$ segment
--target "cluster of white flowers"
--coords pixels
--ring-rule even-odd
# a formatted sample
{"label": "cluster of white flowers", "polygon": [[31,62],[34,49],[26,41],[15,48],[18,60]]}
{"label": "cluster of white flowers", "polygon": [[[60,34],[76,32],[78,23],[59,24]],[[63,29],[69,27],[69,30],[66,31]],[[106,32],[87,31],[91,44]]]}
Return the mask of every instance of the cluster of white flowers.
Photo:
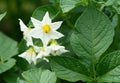
{"label": "cluster of white flowers", "polygon": [[[34,28],[29,28],[22,22],[23,21],[19,19],[20,23],[20,28],[23,33],[23,37],[26,41],[27,43],[27,47],[28,45],[29,49],[23,53],[19,55],[18,56],[26,59],[30,64],[32,63],[36,64],[37,63],[37,59],[41,58],[48,61],[49,60],[45,57],[52,55],[54,56],[59,55],[63,53],[67,52],[69,51],[64,49],[66,48],[64,46],[60,46],[55,39],[58,39],[64,36],[64,35],[60,33],[57,31],[56,30],[61,26],[62,22],[62,21],[52,23],[52,21],[50,17],[49,18],[49,14],[50,13],[46,12],[45,16],[44,16],[42,21],[40,21],[32,17],[31,16],[31,20],[34,26]],[[36,46],[33,44],[32,37],[35,38],[40,38],[42,40],[43,46],[41,47]]]}

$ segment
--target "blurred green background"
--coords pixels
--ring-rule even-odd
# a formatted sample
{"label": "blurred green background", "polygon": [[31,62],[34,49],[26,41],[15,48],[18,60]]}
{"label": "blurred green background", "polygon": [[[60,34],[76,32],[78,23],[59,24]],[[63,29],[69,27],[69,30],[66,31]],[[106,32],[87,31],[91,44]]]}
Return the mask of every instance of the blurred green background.
{"label": "blurred green background", "polygon": [[0,0],[0,13],[7,12],[7,14],[4,18],[0,23],[0,31],[4,33],[10,37],[17,41],[20,41],[22,37],[22,33],[21,33],[18,19],[20,18],[20,20],[21,18],[26,25],[28,23],[33,12],[36,8],[49,2],[47,1],[49,0]]}

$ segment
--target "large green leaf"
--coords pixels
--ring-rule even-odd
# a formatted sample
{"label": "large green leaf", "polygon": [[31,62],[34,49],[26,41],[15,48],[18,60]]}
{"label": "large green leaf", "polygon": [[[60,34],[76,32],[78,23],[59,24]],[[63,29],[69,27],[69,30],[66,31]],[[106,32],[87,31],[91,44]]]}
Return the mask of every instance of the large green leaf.
{"label": "large green leaf", "polygon": [[0,14],[0,22],[5,15],[6,15],[6,12],[2,14]]}
{"label": "large green leaf", "polygon": [[62,56],[60,57],[61,56],[57,56],[55,57],[51,57],[50,59],[50,63],[52,67],[52,70],[55,71],[57,77],[61,78],[62,79],[67,80],[71,82],[79,81],[80,80],[85,81],[89,81],[92,79],[89,77],[89,73],[88,70],[85,66],[80,63],[80,61],[74,58]]}
{"label": "large green leaf", "polygon": [[10,59],[6,62],[2,63],[0,63],[0,74],[8,70],[14,66],[16,61],[14,60],[16,59]]}
{"label": "large green leaf", "polygon": [[[23,72],[23,74],[22,75],[26,82],[27,83],[56,83],[56,78],[55,73],[48,70],[40,69],[33,69]],[[19,83],[19,82],[18,81],[18,83]]]}
{"label": "large green leaf", "polygon": [[74,8],[79,5],[88,5],[88,0],[60,0],[60,5],[62,9],[63,13],[64,13],[68,12]]}
{"label": "large green leaf", "polygon": [[4,72],[8,70],[14,66],[15,64],[15,60],[10,58],[18,53],[17,48],[17,42],[6,36],[2,33],[0,33],[0,46],[1,44],[0,49],[0,73]]}
{"label": "large green leaf", "polygon": [[85,12],[79,17],[75,25],[76,29],[75,30],[71,36],[71,37],[70,41],[74,52],[79,56],[81,60],[86,66],[90,66],[94,64],[98,61],[100,56],[105,52],[112,42],[113,40],[114,32],[114,28],[111,23],[108,17],[101,12],[92,7],[88,7],[90,8],[87,8]]}
{"label": "large green leaf", "polygon": [[17,42],[3,34],[4,33],[0,33],[0,46],[1,44],[0,49],[0,60],[3,62],[7,60],[18,53]]}
{"label": "large green leaf", "polygon": [[114,52],[113,52],[109,54],[108,54],[101,59],[97,67],[97,73],[99,77],[98,76],[98,81],[101,82],[120,82],[120,51],[116,51]]}

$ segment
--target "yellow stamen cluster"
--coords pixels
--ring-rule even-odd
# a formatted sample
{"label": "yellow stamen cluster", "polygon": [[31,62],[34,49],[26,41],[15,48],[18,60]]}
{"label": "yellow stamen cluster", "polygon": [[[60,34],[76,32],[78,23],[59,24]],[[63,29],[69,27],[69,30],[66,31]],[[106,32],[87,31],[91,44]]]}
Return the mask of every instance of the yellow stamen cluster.
{"label": "yellow stamen cluster", "polygon": [[32,55],[34,51],[35,50],[31,47],[32,48],[29,48],[27,52],[30,54],[28,55]]}
{"label": "yellow stamen cluster", "polygon": [[45,52],[45,50],[43,46],[42,48],[39,49],[44,52]]}
{"label": "yellow stamen cluster", "polygon": [[58,45],[57,41],[55,40],[51,40],[51,44],[54,45]]}
{"label": "yellow stamen cluster", "polygon": [[46,33],[50,32],[51,28],[48,24],[45,24],[43,27],[43,31]]}

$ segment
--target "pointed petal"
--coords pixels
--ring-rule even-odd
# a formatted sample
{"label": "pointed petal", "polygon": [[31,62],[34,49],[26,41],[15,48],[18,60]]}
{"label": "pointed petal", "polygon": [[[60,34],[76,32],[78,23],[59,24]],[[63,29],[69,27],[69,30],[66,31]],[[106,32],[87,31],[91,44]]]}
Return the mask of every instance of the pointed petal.
{"label": "pointed petal", "polygon": [[33,46],[33,47],[36,53],[37,51],[37,53],[40,52],[40,47],[36,46]]}
{"label": "pointed petal", "polygon": [[36,59],[42,58],[43,57],[41,52],[37,54],[39,55],[36,56]]}
{"label": "pointed petal", "polygon": [[33,44],[32,37],[28,35],[26,36],[24,36],[25,41],[26,39],[27,46],[28,46],[32,45],[33,47]]}
{"label": "pointed petal", "polygon": [[26,59],[30,65],[32,63],[31,56],[30,55],[26,55]]}
{"label": "pointed petal", "polygon": [[29,53],[25,52],[21,53],[23,54],[18,55],[18,56],[23,58],[27,60],[30,65],[32,61],[31,60],[31,56],[27,54]]}
{"label": "pointed petal", "polygon": [[51,51],[51,49],[47,47],[44,49],[46,50],[44,54],[44,56],[49,56]]}
{"label": "pointed petal", "polygon": [[43,40],[42,38],[43,46],[46,47],[50,40],[50,38],[45,36]]}
{"label": "pointed petal", "polygon": [[41,38],[43,35],[43,33],[40,28],[35,28],[33,29],[32,29],[30,33],[32,37],[37,38]]}
{"label": "pointed petal", "polygon": [[46,12],[45,16],[43,18],[42,22],[46,24],[50,24],[51,23],[51,19],[48,12]]}
{"label": "pointed petal", "polygon": [[57,30],[59,27],[60,29],[60,27],[63,22],[61,21],[57,22],[51,23],[51,27],[53,30]]}
{"label": "pointed petal", "polygon": [[20,30],[26,33],[27,31],[28,33],[28,28],[27,27],[20,18],[19,20],[20,28]]}
{"label": "pointed petal", "polygon": [[41,38],[42,41],[44,46],[48,46],[47,45],[51,39],[58,39],[64,36],[64,35],[56,31],[50,31],[52,32],[45,34],[47,33],[43,33],[42,37]]}
{"label": "pointed petal", "polygon": [[43,23],[38,20],[32,17],[31,16],[31,20],[32,22],[36,29],[37,28],[41,28],[42,24]]}
{"label": "pointed petal", "polygon": [[44,33],[43,32],[43,37],[41,39],[43,43],[43,45],[45,48],[51,39],[51,35]]}
{"label": "pointed petal", "polygon": [[28,52],[24,52],[21,54],[17,56],[24,58],[25,58],[25,57],[27,53]]}
{"label": "pointed petal", "polygon": [[48,62],[50,61],[46,58],[43,58],[43,61],[44,59],[47,63]]}
{"label": "pointed petal", "polygon": [[53,39],[58,39],[64,36],[64,35],[56,31],[51,31],[49,34],[52,40]]}
{"label": "pointed petal", "polygon": [[61,48],[60,50],[62,53],[69,52],[69,51],[64,48]]}

